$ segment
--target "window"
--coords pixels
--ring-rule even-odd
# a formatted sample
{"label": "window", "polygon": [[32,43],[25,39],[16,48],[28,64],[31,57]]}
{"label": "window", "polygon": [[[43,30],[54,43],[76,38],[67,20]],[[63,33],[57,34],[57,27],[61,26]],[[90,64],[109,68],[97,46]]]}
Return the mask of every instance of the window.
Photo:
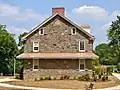
{"label": "window", "polygon": [[79,41],[79,51],[85,51],[85,41]]}
{"label": "window", "polygon": [[44,29],[42,27],[39,31],[40,36],[41,35],[44,35]]}
{"label": "window", "polygon": [[39,60],[38,59],[34,59],[33,62],[33,71],[38,71],[39,67]]}
{"label": "window", "polygon": [[77,34],[76,33],[76,28],[72,28],[71,33],[73,35]]}
{"label": "window", "polygon": [[85,60],[79,60],[79,70],[84,70],[85,68]]}
{"label": "window", "polygon": [[39,50],[39,42],[33,42],[33,52],[38,52]]}

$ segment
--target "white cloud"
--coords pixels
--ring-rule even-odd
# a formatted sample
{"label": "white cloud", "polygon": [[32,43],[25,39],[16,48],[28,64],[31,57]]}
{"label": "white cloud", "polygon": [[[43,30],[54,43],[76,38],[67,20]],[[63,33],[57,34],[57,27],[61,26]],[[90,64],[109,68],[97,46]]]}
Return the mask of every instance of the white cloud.
{"label": "white cloud", "polygon": [[30,19],[31,20],[43,20],[46,16],[47,15],[42,15],[36,12],[32,9],[23,9],[19,7],[7,4],[4,4],[0,3],[0,18],[12,18],[14,20],[19,20],[17,21],[21,20],[19,21],[25,21]]}
{"label": "white cloud", "polygon": [[8,4],[0,4],[0,16],[6,16],[19,14],[19,8],[17,7],[12,6]]}
{"label": "white cloud", "polygon": [[84,16],[86,18],[93,18],[97,20],[107,19],[105,18],[108,17],[108,16],[110,12],[107,11],[103,8],[96,6],[89,6],[85,5],[83,6],[82,6],[78,8],[73,9],[73,11],[72,11],[75,15],[80,16]]}
{"label": "white cloud", "polygon": [[108,11],[105,9],[101,7],[97,6],[89,6],[86,5],[76,8],[73,9],[72,12],[75,16],[84,18],[88,19],[92,19],[102,21],[100,20],[105,21],[110,21],[114,19],[116,19],[114,18],[118,15],[120,15],[120,11],[114,11],[112,12]]}
{"label": "white cloud", "polygon": [[24,28],[20,28],[12,26],[6,28],[9,33],[16,34],[18,35],[23,33],[26,32],[30,32],[28,30]]}

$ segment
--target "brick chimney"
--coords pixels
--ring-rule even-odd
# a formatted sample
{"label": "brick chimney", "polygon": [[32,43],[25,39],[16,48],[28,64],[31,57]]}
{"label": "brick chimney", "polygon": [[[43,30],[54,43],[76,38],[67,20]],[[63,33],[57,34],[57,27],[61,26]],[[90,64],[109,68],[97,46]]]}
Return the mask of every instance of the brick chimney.
{"label": "brick chimney", "polygon": [[64,11],[65,11],[64,7],[55,7],[57,8],[52,8],[52,15],[53,15],[57,13],[64,16]]}

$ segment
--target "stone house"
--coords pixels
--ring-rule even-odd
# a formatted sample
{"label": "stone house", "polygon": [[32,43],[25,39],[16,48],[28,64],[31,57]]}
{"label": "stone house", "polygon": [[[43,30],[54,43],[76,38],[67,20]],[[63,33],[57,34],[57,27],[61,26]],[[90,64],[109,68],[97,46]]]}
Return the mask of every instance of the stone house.
{"label": "stone house", "polygon": [[72,21],[65,17],[64,12],[65,9],[62,7],[60,7],[56,8],[52,8],[52,15],[40,24],[37,26],[21,39],[25,42],[24,47],[24,53],[23,53],[16,58],[24,61],[24,67],[23,74],[24,80],[35,80],[35,78],[39,78],[42,76],[57,76],[63,74],[67,75],[74,76],[81,74],[83,74],[87,71],[89,73],[91,73],[92,69],[92,60],[99,58],[93,52],[93,43],[95,39],[90,33],[90,26],[85,24],[79,25],[76,24],[72,22]]}

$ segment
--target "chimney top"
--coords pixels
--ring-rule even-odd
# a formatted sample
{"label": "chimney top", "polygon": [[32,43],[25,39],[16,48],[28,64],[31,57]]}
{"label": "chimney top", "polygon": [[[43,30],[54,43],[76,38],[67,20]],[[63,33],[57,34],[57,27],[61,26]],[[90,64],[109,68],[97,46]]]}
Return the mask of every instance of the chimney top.
{"label": "chimney top", "polygon": [[59,14],[64,16],[64,14],[65,8],[63,7],[54,7],[56,8],[52,8],[52,15],[54,15],[58,13]]}

